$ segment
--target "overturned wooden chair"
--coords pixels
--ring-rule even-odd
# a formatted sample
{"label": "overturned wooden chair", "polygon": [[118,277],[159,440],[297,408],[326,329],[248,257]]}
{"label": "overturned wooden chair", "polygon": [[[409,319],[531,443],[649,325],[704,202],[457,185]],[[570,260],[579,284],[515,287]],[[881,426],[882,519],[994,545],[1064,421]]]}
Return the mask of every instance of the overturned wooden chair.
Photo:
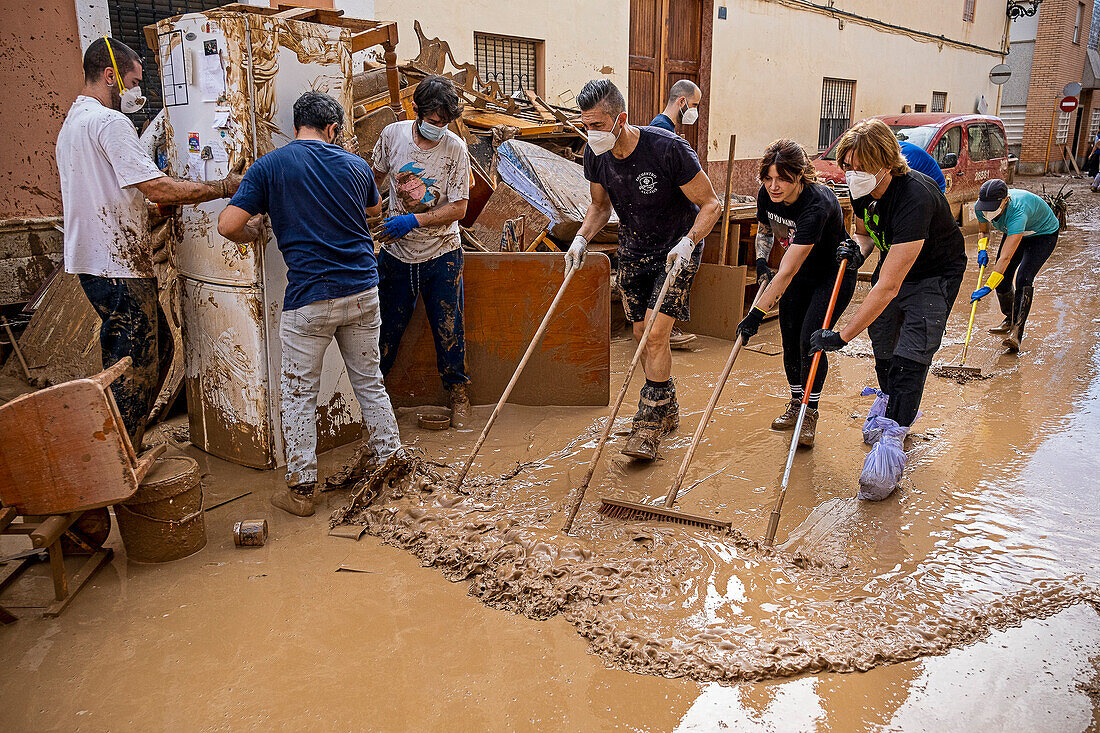
{"label": "overturned wooden chair", "polygon": [[[138,456],[130,440],[109,387],[132,363],[129,356],[97,375],[64,383],[22,396],[0,407],[0,444],[0,534],[29,535],[34,550],[20,553],[0,569],[0,591],[44,550],[48,552],[55,600],[42,608],[46,617],[57,617],[96,570],[113,556],[112,550],[101,546],[110,530],[109,517],[104,508],[129,498],[165,448],[163,444]],[[90,555],[71,576],[65,569],[64,553]],[[0,606],[0,624],[15,621],[15,616]]]}

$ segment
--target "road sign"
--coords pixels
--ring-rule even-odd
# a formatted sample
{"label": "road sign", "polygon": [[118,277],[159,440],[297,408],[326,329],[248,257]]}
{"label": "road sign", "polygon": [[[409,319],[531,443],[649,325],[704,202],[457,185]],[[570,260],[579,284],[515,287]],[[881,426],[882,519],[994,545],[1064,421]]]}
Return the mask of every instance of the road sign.
{"label": "road sign", "polygon": [[989,74],[989,77],[992,83],[996,85],[1001,85],[1007,82],[1011,76],[1011,70],[1009,66],[1005,64],[998,64],[992,68]]}
{"label": "road sign", "polygon": [[1074,111],[1078,105],[1078,99],[1074,96],[1067,96],[1060,101],[1059,108],[1062,112],[1068,113]]}
{"label": "road sign", "polygon": [[1079,95],[1082,89],[1081,83],[1077,82],[1070,82],[1065,85],[1062,91],[1063,96],[1068,97],[1075,97]]}

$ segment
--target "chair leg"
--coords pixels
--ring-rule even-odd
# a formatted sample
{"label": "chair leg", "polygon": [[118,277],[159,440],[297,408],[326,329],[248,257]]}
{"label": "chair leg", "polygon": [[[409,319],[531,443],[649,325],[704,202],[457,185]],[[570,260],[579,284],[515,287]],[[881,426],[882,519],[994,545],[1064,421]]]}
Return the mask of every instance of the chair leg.
{"label": "chair leg", "polygon": [[60,601],[66,598],[68,595],[67,579],[65,570],[63,553],[60,545],[60,541],[55,541],[49,548],[50,567],[55,591],[55,600]]}
{"label": "chair leg", "polygon": [[113,556],[113,550],[109,548],[102,548],[84,562],[78,571],[72,575],[68,594],[62,599],[47,607],[43,613],[44,617],[57,617],[74,598],[83,586],[99,567],[109,561]]}

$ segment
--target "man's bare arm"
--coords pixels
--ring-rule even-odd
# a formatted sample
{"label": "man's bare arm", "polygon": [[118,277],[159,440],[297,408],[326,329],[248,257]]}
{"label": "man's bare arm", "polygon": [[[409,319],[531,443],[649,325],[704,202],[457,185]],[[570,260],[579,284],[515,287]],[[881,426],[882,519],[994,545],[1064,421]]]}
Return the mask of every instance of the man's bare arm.
{"label": "man's bare arm", "polygon": [[260,236],[260,229],[261,215],[251,215],[245,210],[233,205],[229,205],[220,213],[218,221],[218,232],[224,237],[238,243],[255,242]]}
{"label": "man's bare arm", "polygon": [[169,176],[163,176],[134,185],[148,200],[158,204],[196,204],[222,198],[230,198],[236,191],[240,184],[242,177],[237,174],[229,174],[223,179],[199,182],[175,179]]}
{"label": "man's bare arm", "polygon": [[692,226],[687,235],[694,242],[699,243],[711,232],[721,215],[721,208],[710,180],[703,171],[699,171],[691,181],[680,188],[688,199],[699,207],[699,211]]}
{"label": "man's bare arm", "polygon": [[593,238],[609,221],[613,208],[606,191],[602,185],[594,182],[590,182],[590,189],[592,201],[588,208],[583,222],[577,235],[583,237],[586,242],[591,242]]}

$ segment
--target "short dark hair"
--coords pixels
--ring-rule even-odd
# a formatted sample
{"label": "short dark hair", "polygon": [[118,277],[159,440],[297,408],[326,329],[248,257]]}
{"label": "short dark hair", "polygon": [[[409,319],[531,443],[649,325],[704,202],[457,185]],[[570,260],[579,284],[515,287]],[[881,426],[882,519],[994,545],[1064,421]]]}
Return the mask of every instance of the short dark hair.
{"label": "short dark hair", "polygon": [[423,118],[428,115],[438,112],[450,123],[461,116],[462,110],[458,94],[453,83],[449,78],[438,75],[431,75],[420,81],[413,93],[413,101],[417,108],[418,117]]}
{"label": "short dark hair", "polygon": [[800,182],[806,185],[819,182],[817,172],[804,148],[798,143],[789,139],[779,139],[770,144],[765,150],[761,159],[758,178],[762,181],[768,177],[772,164],[776,167],[778,177],[789,182]]}
{"label": "short dark hair", "polygon": [[343,107],[330,95],[313,90],[303,93],[293,105],[293,123],[296,131],[302,127],[308,127],[318,131],[322,131],[331,124],[336,123],[339,130],[343,123],[344,115]]}
{"label": "short dark hair", "polygon": [[701,91],[695,83],[687,79],[681,79],[674,83],[670,88],[667,103],[671,103],[680,97],[689,98],[693,96],[698,92],[701,93]]}
{"label": "short dark hair", "polygon": [[596,79],[588,82],[584,85],[576,98],[581,111],[587,111],[599,105],[613,118],[625,111],[626,106],[624,97],[613,82],[608,79]]}
{"label": "short dark hair", "polygon": [[100,37],[91,43],[85,52],[83,58],[83,70],[86,83],[98,80],[107,68],[112,68],[111,52],[113,51],[119,74],[124,75],[130,72],[136,64],[141,64],[141,58],[135,51],[126,44],[116,39],[110,40],[110,50],[106,38]]}

